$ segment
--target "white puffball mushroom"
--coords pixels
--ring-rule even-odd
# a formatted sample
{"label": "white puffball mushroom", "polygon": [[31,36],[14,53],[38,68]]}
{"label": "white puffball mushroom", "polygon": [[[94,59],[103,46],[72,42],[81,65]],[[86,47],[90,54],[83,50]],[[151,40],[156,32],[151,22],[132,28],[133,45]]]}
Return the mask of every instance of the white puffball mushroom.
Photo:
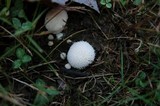
{"label": "white puffball mushroom", "polygon": [[48,46],[53,46],[54,45],[53,41],[48,41]]}
{"label": "white puffball mushroom", "polygon": [[67,59],[70,65],[75,68],[79,69],[83,69],[93,62],[95,58],[95,51],[94,49],[88,42],[84,41],[80,41],[73,43],[69,49],[68,53],[67,54]]}
{"label": "white puffball mushroom", "polygon": [[61,54],[60,52],[60,58],[64,60],[65,58],[66,60],[66,53],[62,52]]}
{"label": "white puffball mushroom", "polygon": [[71,69],[71,65],[68,63],[66,64],[65,65],[66,70],[67,69]]}
{"label": "white puffball mushroom", "polygon": [[57,34],[63,31],[64,28],[68,19],[68,15],[66,10],[65,10],[60,6],[58,6],[54,8],[48,12],[45,18],[45,26],[46,28],[50,33]]}
{"label": "white puffball mushroom", "polygon": [[53,40],[54,38],[55,37],[51,34],[49,35],[48,36],[48,40]]}

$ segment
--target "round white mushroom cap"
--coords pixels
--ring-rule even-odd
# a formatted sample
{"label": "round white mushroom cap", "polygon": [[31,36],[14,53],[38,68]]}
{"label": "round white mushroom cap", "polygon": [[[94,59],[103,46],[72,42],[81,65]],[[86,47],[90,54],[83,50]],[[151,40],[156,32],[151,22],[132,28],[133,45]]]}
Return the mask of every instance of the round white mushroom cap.
{"label": "round white mushroom cap", "polygon": [[68,16],[67,11],[62,8],[62,7],[59,6],[54,8],[48,12],[45,18],[45,26],[46,28],[50,33],[57,34],[63,31],[64,28],[68,19]]}
{"label": "round white mushroom cap", "polygon": [[70,65],[75,68],[80,69],[82,69],[86,67],[94,61],[95,57],[95,51],[94,49],[88,42],[84,41],[80,41],[73,43],[70,48],[67,54],[67,59]]}

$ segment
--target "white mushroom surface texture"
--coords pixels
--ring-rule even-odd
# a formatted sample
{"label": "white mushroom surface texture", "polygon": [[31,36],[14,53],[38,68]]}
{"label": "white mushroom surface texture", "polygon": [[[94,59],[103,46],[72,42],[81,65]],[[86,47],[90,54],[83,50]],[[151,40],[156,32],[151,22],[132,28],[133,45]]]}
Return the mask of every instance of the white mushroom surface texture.
{"label": "white mushroom surface texture", "polygon": [[95,58],[95,51],[93,47],[86,41],[79,41],[74,43],[73,43],[69,49],[68,53],[67,54],[67,59],[70,65],[75,68],[78,69],[83,69],[93,62]]}
{"label": "white mushroom surface texture", "polygon": [[50,33],[57,34],[63,31],[64,28],[68,19],[68,15],[66,10],[65,10],[61,7],[56,7],[54,8],[48,12],[45,18],[45,26],[46,28]]}

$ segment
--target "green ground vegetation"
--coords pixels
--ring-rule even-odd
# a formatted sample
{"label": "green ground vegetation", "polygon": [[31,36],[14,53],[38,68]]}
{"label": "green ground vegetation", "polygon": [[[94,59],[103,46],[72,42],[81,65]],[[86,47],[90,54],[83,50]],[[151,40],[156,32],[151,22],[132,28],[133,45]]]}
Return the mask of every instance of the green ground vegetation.
{"label": "green ground vegetation", "polygon": [[[89,8],[86,9],[90,11],[76,9],[78,10],[69,12],[69,18],[64,32],[66,36],[61,41],[54,40],[54,45],[51,47],[47,46],[47,36],[48,34],[44,26],[44,20],[46,12],[52,7],[46,4],[37,2],[31,3],[21,0],[0,0],[0,105],[3,106],[81,106],[156,106],[160,105],[160,0],[102,0],[98,1],[100,13],[99,13]],[[77,69],[66,70],[64,67],[66,60],[62,60],[58,57],[60,52],[67,52],[69,46],[66,42],[69,38],[73,41],[82,40],[87,40],[93,45],[96,50],[96,58],[94,63],[90,66],[83,70],[75,70]],[[80,6],[84,7],[84,5],[71,3],[67,6]]]}

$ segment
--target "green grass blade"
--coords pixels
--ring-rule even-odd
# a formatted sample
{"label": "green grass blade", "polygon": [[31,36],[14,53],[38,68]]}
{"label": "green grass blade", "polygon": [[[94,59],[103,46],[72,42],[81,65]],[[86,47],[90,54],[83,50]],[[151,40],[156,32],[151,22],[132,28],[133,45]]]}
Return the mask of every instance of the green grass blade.
{"label": "green grass blade", "polygon": [[30,35],[28,35],[26,36],[33,46],[41,53],[43,53],[43,50],[37,43]]}
{"label": "green grass blade", "polygon": [[[134,96],[136,97],[136,99],[142,100],[144,103],[150,106],[155,106],[150,100],[146,98],[150,93],[150,92],[147,94],[143,95],[137,94],[139,93],[135,90],[131,88],[127,87],[129,92]],[[152,92],[151,91],[151,93],[152,93]]]}
{"label": "green grass blade", "polygon": [[0,20],[5,23],[11,26],[12,26],[11,22],[6,19],[2,17],[0,17]]}
{"label": "green grass blade", "polygon": [[103,104],[109,100],[109,98],[111,98],[113,96],[120,90],[121,86],[120,86],[116,88],[111,94],[106,97],[105,98],[103,101],[98,104],[98,106],[102,106]]}
{"label": "green grass blade", "polygon": [[20,44],[18,44],[16,45],[10,49],[1,56],[0,55],[0,60],[5,59],[9,54],[13,53],[13,50],[14,52],[16,48],[20,46]]}
{"label": "green grass blade", "polygon": [[123,87],[124,85],[124,63],[123,58],[124,60],[123,56],[122,47],[121,48],[120,57],[121,69],[120,73],[121,75],[121,81]]}
{"label": "green grass blade", "polygon": [[[44,57],[35,49],[31,46],[29,44],[29,48],[35,52],[44,62],[49,62],[44,58],[46,57]],[[56,68],[55,70],[51,64],[47,64],[49,65],[49,69],[51,69],[55,74],[55,75],[59,77],[59,73],[58,75]]]}
{"label": "green grass blade", "polygon": [[11,0],[6,0],[6,5],[7,9],[9,9],[11,4]]}
{"label": "green grass blade", "polygon": [[46,9],[40,13],[34,20],[32,23],[33,27],[34,29],[38,21],[41,17],[46,11],[48,9]]}

